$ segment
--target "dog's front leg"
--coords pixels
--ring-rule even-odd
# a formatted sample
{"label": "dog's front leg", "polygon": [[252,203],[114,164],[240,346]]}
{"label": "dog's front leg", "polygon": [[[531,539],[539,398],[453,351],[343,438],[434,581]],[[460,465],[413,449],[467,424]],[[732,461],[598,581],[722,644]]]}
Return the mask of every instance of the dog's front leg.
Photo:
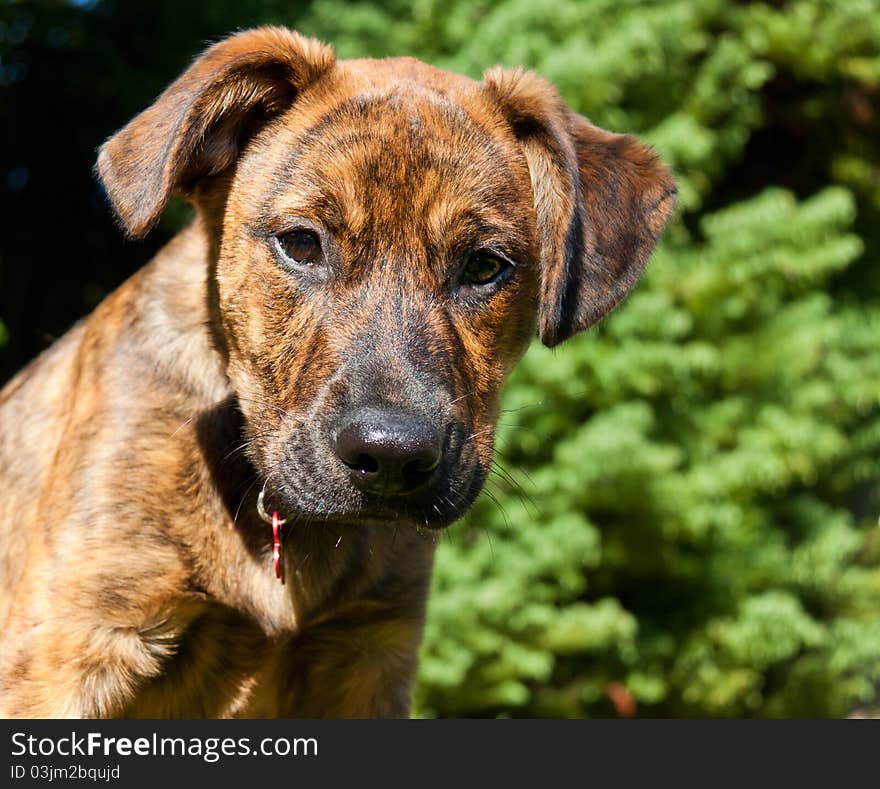
{"label": "dog's front leg", "polygon": [[49,619],[34,630],[32,636],[16,643],[14,635],[8,642],[6,652],[0,660],[0,718],[85,718],[116,717],[130,704],[144,675],[146,652],[136,634],[97,630],[88,638],[78,638],[76,634],[64,630],[62,623]]}
{"label": "dog's front leg", "polygon": [[33,718],[102,718],[123,716],[143,688],[160,675],[176,650],[189,622],[200,606],[200,602],[177,601],[163,610],[125,609],[120,605],[112,611],[112,601],[123,602],[123,597],[111,598],[112,590],[105,590],[104,595],[71,602],[62,594],[53,595],[51,604],[34,600],[15,609],[7,620],[0,646],[0,717]]}
{"label": "dog's front leg", "polygon": [[423,629],[423,619],[379,614],[360,619],[352,616],[337,617],[309,627],[288,645],[277,667],[277,677],[274,683],[276,696],[273,713],[279,717],[330,718],[404,718],[409,716],[412,686],[417,665],[417,655]]}

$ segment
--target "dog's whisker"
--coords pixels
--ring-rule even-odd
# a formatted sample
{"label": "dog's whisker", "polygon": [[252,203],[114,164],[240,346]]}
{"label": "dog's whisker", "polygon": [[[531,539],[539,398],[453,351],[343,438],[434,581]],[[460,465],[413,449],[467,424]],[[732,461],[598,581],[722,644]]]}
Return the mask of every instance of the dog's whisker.
{"label": "dog's whisker", "polygon": [[218,464],[218,468],[222,468],[235,454],[245,451],[259,440],[257,436],[238,445],[226,453],[221,459]]}
{"label": "dog's whisker", "polygon": [[477,431],[469,435],[464,441],[467,442],[477,437],[494,432],[494,427],[490,427],[479,431]]}
{"label": "dog's whisker", "polygon": [[251,396],[242,397],[240,395],[235,398],[240,402],[248,402],[252,403],[276,410],[280,414],[285,418],[296,419],[296,416],[275,402]]}
{"label": "dog's whisker", "polygon": [[[512,484],[512,485],[526,493],[525,489],[522,485],[507,468],[506,469],[496,457],[491,462],[491,469],[499,473]],[[534,485],[534,481],[530,478],[525,470],[519,469],[524,474],[525,474],[530,484]]]}
{"label": "dog's whisker", "polygon": [[[525,511],[532,516],[538,518],[542,518],[543,514],[540,508],[533,498],[522,486],[517,480],[504,469],[499,469],[492,467],[489,472],[497,479],[506,483],[512,487],[513,491],[517,496]],[[529,503],[532,507],[532,512],[529,511]]]}
{"label": "dog's whisker", "polygon": [[[168,437],[170,439],[174,437],[189,424],[203,415],[204,411],[197,411],[182,421]],[[212,406],[212,410],[218,411],[227,408],[235,407],[236,403],[231,400],[227,400]]]}
{"label": "dog's whisker", "polygon": [[187,418],[169,435],[169,439],[173,438],[182,430],[188,425],[194,421],[200,414],[194,414]]}
{"label": "dog's whisker", "polygon": [[460,401],[469,398],[475,394],[476,390],[472,390],[454,399],[450,403],[450,405],[454,405]]}
{"label": "dog's whisker", "polygon": [[254,475],[253,481],[250,484],[240,500],[233,517],[233,525],[237,524],[239,515],[243,505],[253,488],[259,480],[259,475]]}
{"label": "dog's whisker", "polygon": [[546,441],[547,436],[534,428],[527,426],[502,423],[497,423],[496,428],[500,430],[522,430],[530,433]]}
{"label": "dog's whisker", "polygon": [[[493,493],[487,489],[484,492],[495,504],[501,513],[506,525],[508,529],[512,528],[510,520],[504,507]],[[481,528],[486,535],[490,546],[490,551],[493,561],[495,560],[494,545],[492,539],[491,531],[488,527],[481,523]]]}
{"label": "dog's whisker", "polygon": [[547,407],[547,401],[538,401],[533,403],[523,405],[516,408],[500,409],[499,413],[516,413],[524,410],[541,407]]}

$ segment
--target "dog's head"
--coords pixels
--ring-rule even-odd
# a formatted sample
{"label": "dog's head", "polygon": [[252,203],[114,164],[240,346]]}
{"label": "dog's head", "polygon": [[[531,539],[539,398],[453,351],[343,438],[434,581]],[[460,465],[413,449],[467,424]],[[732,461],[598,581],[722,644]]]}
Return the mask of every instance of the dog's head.
{"label": "dog's head", "polygon": [[567,108],[551,85],[529,72],[491,69],[480,83],[408,59],[336,61],[331,48],[285,29],[265,28],[236,35],[208,49],[156,102],[102,146],[97,170],[128,233],[140,237],[155,223],[171,193],[187,195],[200,209],[213,234],[215,324],[244,418],[253,460],[282,509],[297,517],[352,522],[399,519],[440,527],[452,521],[474,500],[492,463],[494,429],[502,383],[538,328],[542,341],[553,346],[598,321],[632,289],[674,205],[675,183],[655,154],[631,137],[604,132]]}

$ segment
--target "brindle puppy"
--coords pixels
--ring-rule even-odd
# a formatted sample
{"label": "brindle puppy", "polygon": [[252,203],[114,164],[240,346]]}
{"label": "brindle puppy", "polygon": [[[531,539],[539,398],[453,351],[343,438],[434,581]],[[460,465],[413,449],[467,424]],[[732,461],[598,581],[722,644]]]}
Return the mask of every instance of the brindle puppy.
{"label": "brindle puppy", "polygon": [[[407,716],[437,531],[460,516],[477,495],[489,469],[501,384],[536,332],[551,346],[596,322],[632,289],[674,205],[675,183],[653,152],[632,138],[603,131],[569,110],[549,83],[528,72],[493,69],[478,83],[409,59],[336,61],[330,47],[285,29],[263,28],[234,36],[209,49],[147,109],[101,147],[97,170],[124,228],[134,237],[145,235],[175,192],[194,203],[197,218],[149,264],[8,384],[0,395],[0,623],[0,714],[11,716]],[[283,585],[272,570],[272,530],[257,514],[257,492],[284,518]]]}

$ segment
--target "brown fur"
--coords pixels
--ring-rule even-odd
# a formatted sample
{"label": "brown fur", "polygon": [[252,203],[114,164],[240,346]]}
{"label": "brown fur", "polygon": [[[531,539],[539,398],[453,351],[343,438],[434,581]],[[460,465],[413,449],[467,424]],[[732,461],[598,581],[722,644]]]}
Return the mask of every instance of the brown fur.
{"label": "brown fur", "polygon": [[[0,714],[7,716],[406,716],[421,634],[437,530],[457,518],[477,494],[491,461],[500,387],[537,328],[552,345],[593,324],[633,287],[672,208],[675,183],[659,160],[635,139],[602,131],[569,110],[549,84],[528,72],[491,70],[481,84],[408,59],[336,62],[331,48],[284,29],[264,28],[235,35],[208,50],[144,112],[102,146],[97,168],[124,228],[135,237],[148,231],[173,193],[185,195],[198,210],[194,222],[88,317],[19,374],[0,392]],[[403,507],[355,492],[326,446],[339,412],[363,402],[407,407],[449,431],[443,470],[428,501]],[[513,275],[489,296],[475,300],[451,295],[460,259],[475,245],[501,250],[517,264]],[[292,224],[314,228],[327,255],[328,265],[301,275],[280,265],[269,240]],[[272,575],[270,530],[255,514],[256,493],[262,486],[292,521],[285,540],[286,586]]]}

